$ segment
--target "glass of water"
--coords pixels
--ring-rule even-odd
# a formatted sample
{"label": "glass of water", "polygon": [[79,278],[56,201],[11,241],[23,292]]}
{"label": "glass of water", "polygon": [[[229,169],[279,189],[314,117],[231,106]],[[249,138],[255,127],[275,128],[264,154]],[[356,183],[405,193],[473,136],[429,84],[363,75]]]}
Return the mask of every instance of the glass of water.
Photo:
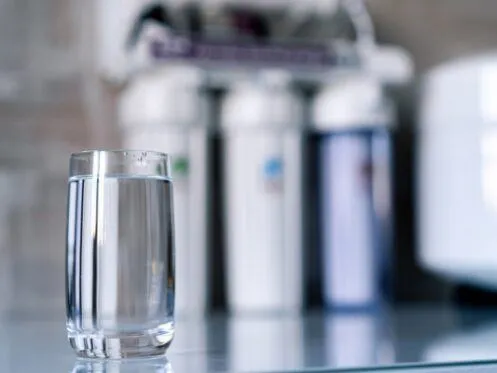
{"label": "glass of water", "polygon": [[174,338],[174,238],[172,194],[169,159],[166,154],[156,152],[117,150],[113,151],[87,151],[71,155],[70,165],[67,232],[66,288],[67,331],[70,344],[79,357],[116,358],[163,355]]}

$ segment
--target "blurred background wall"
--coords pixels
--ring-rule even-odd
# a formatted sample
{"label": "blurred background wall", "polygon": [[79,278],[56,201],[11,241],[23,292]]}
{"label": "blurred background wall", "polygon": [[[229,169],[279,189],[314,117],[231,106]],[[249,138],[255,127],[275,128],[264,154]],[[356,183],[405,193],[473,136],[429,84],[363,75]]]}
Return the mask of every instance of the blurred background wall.
{"label": "blurred background wall", "polygon": [[[119,147],[120,137],[116,122],[116,101],[120,88],[104,83],[96,74],[96,50],[95,15],[90,1],[62,0],[0,0],[0,172],[1,270],[3,299],[0,304],[4,311],[15,315],[42,310],[55,313],[54,302],[62,305],[64,296],[65,217],[67,164],[70,153],[84,148]],[[392,92],[399,109],[399,129],[395,137],[396,160],[395,200],[396,212],[396,300],[401,301],[448,301],[454,297],[454,286],[421,269],[415,259],[416,238],[415,215],[415,156],[418,83],[425,72],[443,62],[497,48],[494,30],[497,26],[497,3],[491,0],[368,0],[367,5],[372,15],[380,42],[401,45],[413,54],[417,74],[413,82]]]}

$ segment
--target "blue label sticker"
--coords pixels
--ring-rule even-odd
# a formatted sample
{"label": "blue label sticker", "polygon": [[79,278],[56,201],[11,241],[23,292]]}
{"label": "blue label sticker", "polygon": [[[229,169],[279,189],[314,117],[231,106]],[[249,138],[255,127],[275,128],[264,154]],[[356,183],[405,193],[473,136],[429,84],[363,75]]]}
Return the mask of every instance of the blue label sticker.
{"label": "blue label sticker", "polygon": [[279,158],[274,157],[266,161],[265,165],[264,166],[264,174],[266,178],[272,179],[279,178],[283,176],[283,161]]}
{"label": "blue label sticker", "polygon": [[284,167],[282,159],[278,157],[273,157],[266,160],[263,166],[263,181],[265,190],[269,192],[281,192],[283,189],[283,179]]}

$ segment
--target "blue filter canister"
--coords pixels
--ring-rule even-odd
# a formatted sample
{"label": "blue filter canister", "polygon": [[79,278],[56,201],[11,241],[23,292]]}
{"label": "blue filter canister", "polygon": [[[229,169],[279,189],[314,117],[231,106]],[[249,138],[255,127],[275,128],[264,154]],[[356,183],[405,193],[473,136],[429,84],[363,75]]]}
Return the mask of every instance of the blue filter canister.
{"label": "blue filter canister", "polygon": [[370,76],[357,74],[339,78],[323,88],[316,97],[312,106],[312,120],[319,137],[319,146],[320,240],[323,268],[323,296],[325,305],[329,308],[340,310],[361,310],[374,309],[381,305],[390,289],[390,263],[392,255],[391,162],[391,128],[393,124],[392,106],[385,96],[381,84]]}

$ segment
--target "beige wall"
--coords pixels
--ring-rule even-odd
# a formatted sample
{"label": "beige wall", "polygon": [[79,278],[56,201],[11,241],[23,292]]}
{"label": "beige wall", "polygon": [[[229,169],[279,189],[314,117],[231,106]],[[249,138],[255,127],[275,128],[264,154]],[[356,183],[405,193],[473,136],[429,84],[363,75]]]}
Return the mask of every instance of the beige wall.
{"label": "beige wall", "polygon": [[73,151],[92,147],[115,146],[118,142],[112,112],[116,94],[95,76],[95,42],[93,33],[91,1],[61,0],[0,0],[0,314],[7,313],[20,317],[27,312],[36,312],[43,316],[60,318],[64,312],[65,215],[66,207],[66,185],[69,155]]}
{"label": "beige wall", "polygon": [[482,52],[497,48],[497,2],[493,0],[368,0],[367,4],[375,20],[379,36],[382,41],[402,45],[412,52],[415,58],[418,71],[422,72],[434,65],[451,59]]}

